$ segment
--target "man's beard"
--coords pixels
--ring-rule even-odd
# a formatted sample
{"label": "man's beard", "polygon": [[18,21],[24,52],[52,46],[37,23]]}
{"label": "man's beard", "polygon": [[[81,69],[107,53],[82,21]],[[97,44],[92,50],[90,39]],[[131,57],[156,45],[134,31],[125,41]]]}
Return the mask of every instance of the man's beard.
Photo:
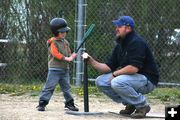
{"label": "man's beard", "polygon": [[116,38],[116,41],[122,41],[125,37],[126,36],[122,36],[118,35],[120,36],[116,36],[115,40]]}

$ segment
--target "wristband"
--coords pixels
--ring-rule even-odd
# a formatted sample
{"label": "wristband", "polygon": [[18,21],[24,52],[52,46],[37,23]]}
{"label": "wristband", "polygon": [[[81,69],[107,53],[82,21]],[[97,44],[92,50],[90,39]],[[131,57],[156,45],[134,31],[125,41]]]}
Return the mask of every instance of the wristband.
{"label": "wristband", "polygon": [[113,72],[112,75],[114,77],[116,77]]}

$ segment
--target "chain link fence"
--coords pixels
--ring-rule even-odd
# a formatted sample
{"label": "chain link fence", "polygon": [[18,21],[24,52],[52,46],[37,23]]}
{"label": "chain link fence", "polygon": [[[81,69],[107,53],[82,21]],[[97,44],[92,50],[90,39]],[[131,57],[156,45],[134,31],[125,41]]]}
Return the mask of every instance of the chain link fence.
{"label": "chain link fence", "polygon": [[[0,82],[8,83],[28,83],[43,82],[46,80],[47,72],[47,49],[46,42],[52,35],[49,28],[49,23],[52,18],[57,17],[62,17],[66,19],[71,30],[68,34],[67,38],[70,43],[70,46],[73,51],[76,46],[75,43],[76,33],[75,22],[77,14],[78,0],[36,0],[0,0],[0,73]],[[86,21],[87,27],[92,24],[97,24],[92,34],[88,39],[85,45],[86,51],[98,61],[105,62],[110,54],[114,45],[114,40],[115,36],[114,31],[115,29],[112,24],[112,20],[116,19],[122,15],[128,15],[133,17],[136,23],[136,28],[135,30],[147,40],[154,54],[160,70],[160,81],[167,82],[174,82],[179,83],[180,75],[180,19],[179,15],[180,7],[180,0],[175,0],[171,1],[167,0],[96,0],[85,0],[86,8]],[[88,74],[89,78],[94,79],[100,74],[90,66],[88,66]],[[71,64],[71,77],[73,77],[75,72],[73,68],[74,64]]]}

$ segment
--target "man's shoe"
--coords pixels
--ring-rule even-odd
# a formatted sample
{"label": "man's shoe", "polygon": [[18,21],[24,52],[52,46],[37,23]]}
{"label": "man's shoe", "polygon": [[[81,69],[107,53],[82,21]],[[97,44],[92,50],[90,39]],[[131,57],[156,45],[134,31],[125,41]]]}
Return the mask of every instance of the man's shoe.
{"label": "man's shoe", "polygon": [[41,106],[39,105],[36,107],[38,111],[45,111],[45,106]]}
{"label": "man's shoe", "polygon": [[65,103],[65,108],[66,108],[72,111],[79,111],[79,110],[74,104],[74,100],[71,100]]}
{"label": "man's shoe", "polygon": [[147,114],[150,110],[151,109],[149,105],[144,107],[138,108],[136,109],[135,113],[130,116],[133,118],[144,118],[146,116],[146,112]]}
{"label": "man's shoe", "polygon": [[131,105],[127,105],[123,111],[122,109],[119,113],[122,115],[131,115],[135,110],[136,109],[135,106]]}

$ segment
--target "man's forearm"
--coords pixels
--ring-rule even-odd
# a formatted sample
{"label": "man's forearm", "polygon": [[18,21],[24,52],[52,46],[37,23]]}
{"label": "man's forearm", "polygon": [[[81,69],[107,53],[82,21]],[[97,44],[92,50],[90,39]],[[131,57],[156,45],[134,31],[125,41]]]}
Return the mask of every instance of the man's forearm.
{"label": "man's forearm", "polygon": [[88,61],[88,63],[92,65],[92,67],[100,72],[105,73],[112,71],[111,70],[106,64],[102,63],[101,63],[97,61],[91,57],[90,57]]}
{"label": "man's forearm", "polygon": [[113,75],[116,76],[124,74],[134,74],[138,72],[138,68],[131,65],[129,65],[113,72]]}

